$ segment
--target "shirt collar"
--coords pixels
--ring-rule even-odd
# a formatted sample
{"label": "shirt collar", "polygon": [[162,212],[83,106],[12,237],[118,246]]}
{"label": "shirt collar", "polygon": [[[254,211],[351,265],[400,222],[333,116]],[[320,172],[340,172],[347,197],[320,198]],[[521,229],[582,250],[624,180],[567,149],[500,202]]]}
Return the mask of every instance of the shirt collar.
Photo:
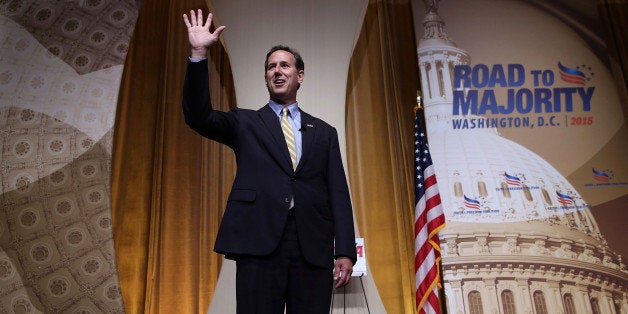
{"label": "shirt collar", "polygon": [[[300,114],[300,112],[298,106],[298,102],[294,102],[296,103],[291,104],[287,107],[290,113],[290,115],[293,119],[297,118],[295,117]],[[281,116],[281,111],[284,106],[277,103],[270,99],[269,104],[269,105],[274,112],[275,112],[277,116]]]}

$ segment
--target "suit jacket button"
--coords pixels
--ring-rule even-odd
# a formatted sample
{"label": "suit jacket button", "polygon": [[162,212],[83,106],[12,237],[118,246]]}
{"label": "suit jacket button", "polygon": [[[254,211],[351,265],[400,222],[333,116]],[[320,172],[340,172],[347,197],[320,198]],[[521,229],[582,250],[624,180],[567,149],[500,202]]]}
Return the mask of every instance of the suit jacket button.
{"label": "suit jacket button", "polygon": [[290,200],[289,198],[285,198],[284,200],[287,204],[288,202],[289,204]]}

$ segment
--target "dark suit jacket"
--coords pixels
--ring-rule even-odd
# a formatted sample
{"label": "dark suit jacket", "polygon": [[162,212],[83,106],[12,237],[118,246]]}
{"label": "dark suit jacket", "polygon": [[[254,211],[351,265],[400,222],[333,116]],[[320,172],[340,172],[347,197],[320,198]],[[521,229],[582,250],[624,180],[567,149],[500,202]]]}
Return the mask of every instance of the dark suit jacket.
{"label": "dark suit jacket", "polygon": [[235,153],[237,164],[236,175],[216,240],[215,251],[227,255],[268,255],[277,247],[286,223],[291,197],[294,197],[298,237],[304,257],[311,263],[323,267],[333,267],[333,257],[346,256],[355,262],[356,256],[352,208],[341,158],[336,130],[325,122],[301,111],[302,156],[296,170],[293,170],[287,147],[281,130],[279,118],[268,105],[256,111],[236,108],[228,112],[212,110],[209,91],[208,65],[206,60],[196,63],[189,62],[183,92],[183,109],[186,123],[201,135],[229,146]]}

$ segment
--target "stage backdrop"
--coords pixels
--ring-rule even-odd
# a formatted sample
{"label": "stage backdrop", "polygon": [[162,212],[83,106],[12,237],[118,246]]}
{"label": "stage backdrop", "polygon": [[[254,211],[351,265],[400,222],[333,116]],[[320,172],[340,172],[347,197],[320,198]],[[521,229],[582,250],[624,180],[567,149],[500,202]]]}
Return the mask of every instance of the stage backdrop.
{"label": "stage backdrop", "polygon": [[0,313],[69,313],[124,312],[115,259],[110,206],[110,173],[112,132],[123,66],[139,8],[136,1],[3,1],[0,5],[0,168]]}
{"label": "stage backdrop", "polygon": [[612,220],[625,221],[628,202],[628,131],[622,105],[626,103],[625,85],[613,76],[613,62],[607,54],[601,28],[598,24],[595,1],[580,1],[563,7],[559,1],[548,4],[544,1],[465,1],[414,1],[414,14],[428,137],[448,226],[440,233],[448,313],[561,313],[624,313],[628,308],[625,296],[628,276],[622,258],[628,250],[622,239],[623,227]]}

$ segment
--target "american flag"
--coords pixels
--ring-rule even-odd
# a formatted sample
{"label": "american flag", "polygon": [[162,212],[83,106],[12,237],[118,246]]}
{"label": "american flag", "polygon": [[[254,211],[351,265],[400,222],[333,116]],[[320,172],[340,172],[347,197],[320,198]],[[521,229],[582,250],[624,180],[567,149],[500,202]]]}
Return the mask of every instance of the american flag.
{"label": "american flag", "polygon": [[423,125],[423,110],[417,108],[415,115],[415,208],[415,224],[414,228],[415,244],[415,272],[416,304],[419,313],[441,313],[438,288],[441,286],[439,268],[441,258],[438,231],[445,226],[445,220],[431,157],[428,148],[426,135]]}

